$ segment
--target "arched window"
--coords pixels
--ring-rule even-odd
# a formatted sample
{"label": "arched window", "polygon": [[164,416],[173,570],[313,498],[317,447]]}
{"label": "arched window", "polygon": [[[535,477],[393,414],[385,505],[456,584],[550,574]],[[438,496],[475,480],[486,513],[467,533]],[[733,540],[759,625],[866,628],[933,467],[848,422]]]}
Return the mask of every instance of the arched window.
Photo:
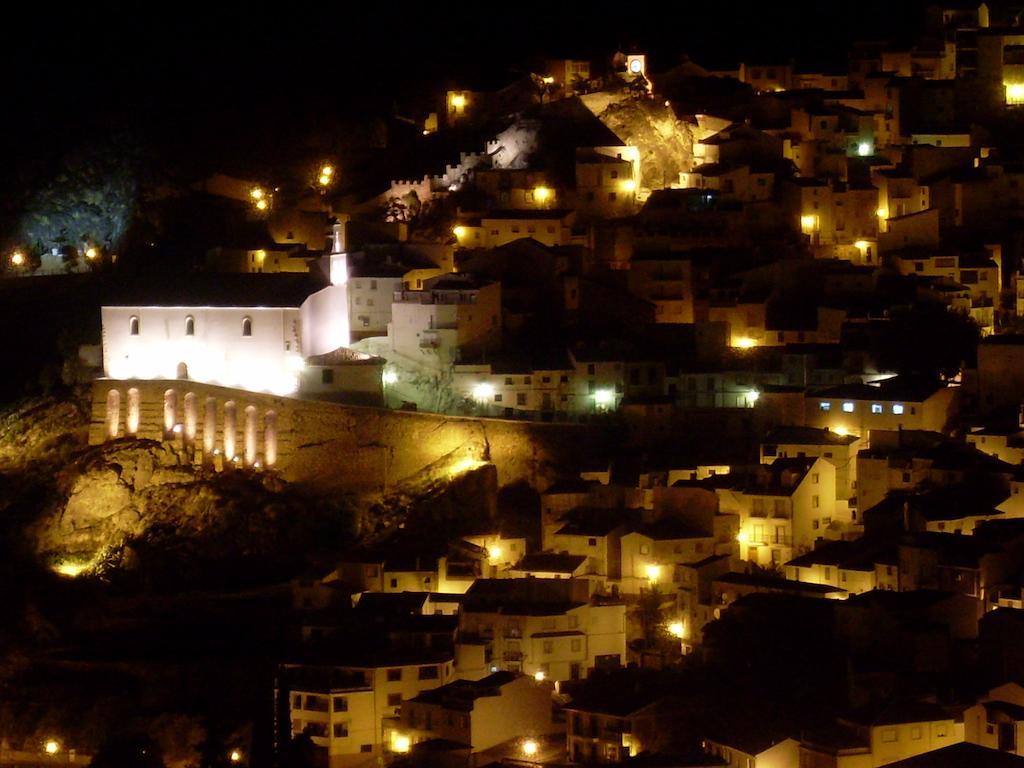
{"label": "arched window", "polygon": [[106,409],[107,435],[110,438],[117,438],[120,419],[120,391],[113,389],[108,392]]}
{"label": "arched window", "polygon": [[140,394],[138,388],[130,388],[128,391],[128,400],[126,426],[126,430],[129,435],[136,435],[139,429],[140,415]]}
{"label": "arched window", "polygon": [[197,398],[194,393],[190,392],[184,396],[184,416],[183,429],[185,444],[191,446],[194,442],[197,432],[198,413],[197,402]]}
{"label": "arched window", "polygon": [[235,460],[237,429],[237,408],[234,401],[229,401],[224,404],[223,427],[223,444],[225,465]]}
{"label": "arched window", "polygon": [[164,439],[170,439],[174,434],[177,423],[177,395],[176,391],[172,389],[167,389],[164,394]]}
{"label": "arched window", "polygon": [[185,336],[195,336],[195,321],[193,316],[190,315],[185,317]]}
{"label": "arched window", "polygon": [[204,461],[211,461],[216,447],[216,400],[212,397],[208,397],[205,401],[203,435]]}
{"label": "arched window", "polygon": [[244,461],[246,466],[251,467],[257,462],[257,434],[258,416],[256,407],[250,405],[246,407],[245,411],[244,432]]}
{"label": "arched window", "polygon": [[139,329],[140,325],[138,316],[132,315],[129,320],[129,331],[130,335],[135,336],[139,336]]}
{"label": "arched window", "polygon": [[247,316],[242,319],[242,337],[252,337],[252,319]]}
{"label": "arched window", "polygon": [[264,417],[264,459],[267,467],[271,467],[275,465],[277,457],[277,414],[273,411],[267,411]]}

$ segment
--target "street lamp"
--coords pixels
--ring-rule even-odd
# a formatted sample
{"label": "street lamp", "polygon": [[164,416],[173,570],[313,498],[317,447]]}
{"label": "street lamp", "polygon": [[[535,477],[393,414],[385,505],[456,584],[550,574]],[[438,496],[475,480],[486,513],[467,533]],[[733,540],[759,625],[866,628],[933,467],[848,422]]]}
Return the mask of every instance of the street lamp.
{"label": "street lamp", "polygon": [[11,258],[11,264],[15,267],[22,267],[25,263],[25,258],[24,254],[20,251],[17,250],[12,253]]}
{"label": "street lamp", "polygon": [[49,755],[55,755],[59,752],[60,748],[59,742],[53,739],[45,741],[44,747],[44,751]]}
{"label": "street lamp", "polygon": [[235,748],[230,751],[229,755],[229,759],[232,764],[238,764],[242,761],[243,755],[242,750]]}
{"label": "street lamp", "polygon": [[523,742],[521,747],[523,754],[527,757],[533,757],[538,753],[539,746],[536,740],[532,739],[528,739]]}

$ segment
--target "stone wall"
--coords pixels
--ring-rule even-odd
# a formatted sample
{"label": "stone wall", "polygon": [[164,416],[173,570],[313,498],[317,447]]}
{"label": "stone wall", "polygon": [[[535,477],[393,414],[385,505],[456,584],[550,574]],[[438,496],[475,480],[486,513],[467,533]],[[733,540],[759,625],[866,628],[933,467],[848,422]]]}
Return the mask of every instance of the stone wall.
{"label": "stone wall", "polygon": [[459,417],[318,402],[244,391],[184,380],[134,381],[99,379],[93,385],[90,445],[126,436],[181,442],[193,455],[194,461],[221,469],[230,466],[272,467],[288,480],[325,490],[376,491],[391,489],[429,467],[438,472],[456,472],[475,461],[492,461],[497,468],[499,485],[524,481],[541,490],[559,474],[574,472],[608,449],[611,437],[600,427]]}

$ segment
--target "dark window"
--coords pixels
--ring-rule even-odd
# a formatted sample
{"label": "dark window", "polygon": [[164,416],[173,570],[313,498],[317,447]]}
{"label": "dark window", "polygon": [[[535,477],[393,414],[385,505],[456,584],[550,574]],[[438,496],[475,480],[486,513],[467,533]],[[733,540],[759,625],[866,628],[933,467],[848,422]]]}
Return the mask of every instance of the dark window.
{"label": "dark window", "polygon": [[139,335],[139,326],[140,328],[139,319],[137,316],[132,316],[129,321],[130,335],[135,336]]}
{"label": "dark window", "polygon": [[398,682],[402,680],[402,669],[398,668],[394,669],[387,669],[387,682]]}
{"label": "dark window", "polygon": [[187,316],[185,319],[185,336],[194,336],[195,330],[195,324],[193,316]]}
{"label": "dark window", "polygon": [[244,317],[242,321],[242,337],[252,337],[252,319],[248,317]]}
{"label": "dark window", "polygon": [[364,753],[368,753],[372,752],[372,744],[362,744],[360,747],[360,752]]}
{"label": "dark window", "polygon": [[429,680],[438,679],[439,677],[438,667],[434,664],[429,666],[423,666],[419,668],[418,677],[421,680]]}
{"label": "dark window", "polygon": [[400,706],[402,702],[402,693],[396,693],[394,694],[388,694],[387,699],[387,705],[392,707],[396,706]]}
{"label": "dark window", "polygon": [[334,384],[334,371],[331,369],[322,369],[322,384]]}
{"label": "dark window", "polygon": [[333,726],[333,734],[335,738],[343,738],[348,736],[348,723],[335,723]]}

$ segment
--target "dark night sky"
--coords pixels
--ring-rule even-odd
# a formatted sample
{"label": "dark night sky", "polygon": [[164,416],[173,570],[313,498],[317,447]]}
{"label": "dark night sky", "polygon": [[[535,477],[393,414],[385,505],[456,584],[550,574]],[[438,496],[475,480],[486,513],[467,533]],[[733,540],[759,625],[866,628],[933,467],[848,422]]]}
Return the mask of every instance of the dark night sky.
{"label": "dark night sky", "polygon": [[528,0],[510,3],[373,2],[364,7],[342,0],[317,7],[275,2],[273,13],[256,5],[208,3],[207,7],[156,3],[105,10],[91,3],[59,14],[44,8],[5,44],[3,68],[19,119],[4,130],[27,128],[29,135],[36,133],[40,116],[66,117],[71,126],[95,114],[148,115],[174,121],[185,119],[189,111],[282,115],[315,108],[351,109],[375,95],[383,100],[396,90],[416,90],[423,81],[504,64],[545,52],[600,57],[629,45],[652,52],[654,69],[673,63],[683,51],[697,60],[723,64],[736,58],[841,62],[844,49],[852,38],[875,38],[912,29],[921,22],[923,2],[908,0],[716,2],[535,2]]}

